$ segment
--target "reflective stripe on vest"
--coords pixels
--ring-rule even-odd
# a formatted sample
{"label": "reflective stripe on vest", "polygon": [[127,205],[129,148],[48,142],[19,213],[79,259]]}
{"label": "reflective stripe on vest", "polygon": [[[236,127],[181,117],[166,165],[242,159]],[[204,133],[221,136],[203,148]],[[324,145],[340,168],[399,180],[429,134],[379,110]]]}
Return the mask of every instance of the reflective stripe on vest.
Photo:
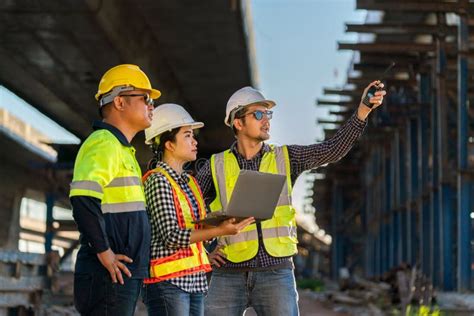
{"label": "reflective stripe on vest", "polygon": [[103,213],[112,213],[133,212],[142,211],[146,210],[146,206],[144,202],[139,201],[137,202],[130,202],[116,203],[112,203],[108,204],[102,203],[101,208]]}
{"label": "reflective stripe on vest", "polygon": [[[288,237],[296,235],[296,227],[278,227],[274,228],[270,228],[262,229],[262,233],[264,233],[265,237],[269,238]],[[224,237],[225,244],[233,244],[241,242],[249,241],[254,240],[258,240],[258,235],[257,230],[250,230],[252,231],[247,231],[240,233],[236,235],[228,236]]]}
{"label": "reflective stripe on vest", "polygon": [[119,177],[115,178],[106,186],[107,188],[116,187],[120,187],[137,185],[141,185],[140,178],[138,177],[132,176],[128,176],[130,177]]}
{"label": "reflective stripe on vest", "polygon": [[84,180],[82,181],[78,181],[72,182],[70,186],[71,190],[83,190],[92,191],[96,192],[100,194],[103,194],[103,190],[100,184],[96,182],[92,181]]}
{"label": "reflective stripe on vest", "polygon": [[[233,174],[238,176],[240,169],[237,162],[236,167],[231,161],[225,161],[228,160],[236,160],[235,156],[231,153],[232,157],[226,157],[226,151],[215,155],[211,159],[211,170],[212,175],[216,178],[217,185],[216,190],[217,195],[219,195],[220,199],[221,208],[213,210],[211,211],[220,211],[227,208],[228,201],[230,198],[228,190],[226,188],[228,179],[226,179],[226,175]],[[273,148],[275,156],[277,171],[276,173],[283,175],[291,174],[287,170],[284,150],[282,146]],[[291,187],[291,178],[289,182],[285,183],[280,196],[277,206],[291,205],[289,187]],[[225,170],[230,162],[232,165],[230,170],[225,171]],[[266,169],[266,165],[262,167]],[[265,159],[262,159],[263,164]]]}
{"label": "reflective stripe on vest", "polygon": [[[154,259],[150,261],[150,278],[144,280],[144,283],[154,283],[200,272],[208,272],[212,270],[202,242],[190,244],[189,248],[180,249],[170,256]],[[178,224],[181,229],[197,229],[200,227],[192,222],[197,220],[192,209],[192,204],[187,195],[166,170],[160,167],[146,173],[142,180],[145,182],[148,176],[157,172],[165,176],[171,185],[174,199],[176,213],[178,220]],[[189,186],[197,201],[200,218],[204,218],[206,214],[205,206],[200,189],[195,178],[189,175]]]}
{"label": "reflective stripe on vest", "polygon": [[[290,256],[296,253],[296,246],[297,245],[295,211],[291,204],[291,192],[292,188],[291,179],[291,173],[288,152],[286,146],[278,147],[271,146],[271,151],[264,154],[259,169],[260,172],[276,173],[286,175],[287,181],[282,191],[272,219],[261,222],[263,241],[267,252],[274,257],[281,257]],[[231,196],[240,170],[237,159],[231,151],[227,151],[211,156],[211,172],[216,190],[216,198],[211,204],[211,211],[218,211],[225,208]],[[221,237],[219,243],[224,246],[223,251],[227,256],[227,259],[232,262],[240,262],[248,260],[254,257],[258,251],[258,236],[255,224],[247,226],[240,234],[233,236]]]}

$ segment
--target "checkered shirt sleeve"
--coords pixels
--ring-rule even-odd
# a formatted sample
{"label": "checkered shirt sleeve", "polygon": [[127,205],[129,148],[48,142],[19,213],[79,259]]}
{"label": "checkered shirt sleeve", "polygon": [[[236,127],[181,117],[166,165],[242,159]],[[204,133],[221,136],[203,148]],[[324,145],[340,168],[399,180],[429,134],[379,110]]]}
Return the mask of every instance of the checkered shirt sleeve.
{"label": "checkered shirt sleeve", "polygon": [[197,170],[196,179],[198,182],[204,197],[206,204],[210,204],[215,197],[215,189],[213,183],[210,163],[210,159],[206,159],[205,163]]}
{"label": "checkered shirt sleeve", "polygon": [[363,132],[366,125],[366,122],[359,119],[355,113],[336,133],[333,137],[321,143],[309,145],[292,145],[288,146],[289,156],[290,156],[292,180],[295,181],[300,174],[306,170],[313,169],[328,163],[336,162],[346,155]]}

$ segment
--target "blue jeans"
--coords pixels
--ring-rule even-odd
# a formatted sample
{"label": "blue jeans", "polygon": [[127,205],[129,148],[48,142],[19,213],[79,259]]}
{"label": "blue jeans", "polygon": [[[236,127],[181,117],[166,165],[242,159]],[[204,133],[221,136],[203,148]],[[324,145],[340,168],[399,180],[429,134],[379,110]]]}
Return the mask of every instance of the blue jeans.
{"label": "blue jeans", "polygon": [[128,316],[134,314],[137,300],[140,294],[142,283],[142,279],[130,279],[124,275],[124,285],[117,283],[112,283],[110,276],[102,273],[94,274],[74,274],[74,305],[81,315],[99,315]]}
{"label": "blue jeans", "polygon": [[193,316],[204,316],[204,293],[189,293],[184,291],[172,284],[167,282],[158,282],[160,283],[145,284],[143,291],[142,296],[149,315],[178,316],[192,315]]}
{"label": "blue jeans", "polygon": [[208,316],[241,316],[247,307],[252,306],[258,315],[285,316],[295,316],[299,315],[298,304],[298,295],[296,289],[294,274],[292,269],[276,269],[278,270],[243,272],[228,272],[221,270],[213,270],[210,283],[209,292],[205,299],[205,315]]}

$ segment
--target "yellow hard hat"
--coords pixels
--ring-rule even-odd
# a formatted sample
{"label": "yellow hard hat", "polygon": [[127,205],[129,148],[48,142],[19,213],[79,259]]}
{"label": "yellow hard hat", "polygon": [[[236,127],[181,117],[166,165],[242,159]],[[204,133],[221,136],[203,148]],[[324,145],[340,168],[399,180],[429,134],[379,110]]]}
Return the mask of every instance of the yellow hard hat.
{"label": "yellow hard hat", "polygon": [[[147,76],[137,65],[129,64],[122,64],[109,69],[103,76],[99,84],[97,93],[95,95],[95,99],[99,100],[106,94],[110,93],[114,88],[121,87],[123,91],[138,89],[147,90],[152,100],[160,97],[161,93],[159,90],[153,89]],[[105,104],[100,103],[101,106]]]}

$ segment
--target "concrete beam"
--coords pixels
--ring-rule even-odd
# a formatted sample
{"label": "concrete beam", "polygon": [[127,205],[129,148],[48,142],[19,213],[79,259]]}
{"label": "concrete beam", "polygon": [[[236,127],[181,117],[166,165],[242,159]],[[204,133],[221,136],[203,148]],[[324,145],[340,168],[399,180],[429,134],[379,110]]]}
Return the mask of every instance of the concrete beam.
{"label": "concrete beam", "polygon": [[382,23],[352,24],[346,24],[346,32],[368,33],[372,34],[381,35],[396,35],[400,34],[407,35],[432,34],[443,33],[449,35],[457,35],[457,29],[455,26],[451,26],[443,28],[439,26],[435,25],[417,24],[395,23],[384,22]]}
{"label": "concrete beam", "polygon": [[[91,11],[95,10],[99,8],[94,17],[110,41],[113,47],[119,54],[123,62],[128,61],[138,64],[145,72],[149,76],[153,86],[163,92],[160,102],[172,101],[178,103],[187,103],[183,98],[184,94],[177,79],[177,75],[162,52],[163,50],[158,39],[154,37],[153,32],[146,22],[138,7],[125,1],[115,0],[87,0],[86,3]],[[102,64],[103,71],[109,68],[113,64]],[[123,23],[132,19],[134,23]]]}
{"label": "concrete beam", "polygon": [[35,107],[44,114],[78,137],[83,137],[91,132],[91,123],[85,117],[81,115],[81,111],[73,108],[52,91],[42,77],[38,77],[32,76],[32,70],[26,65],[18,64],[5,49],[0,46],[0,75],[0,83]]}
{"label": "concrete beam", "polygon": [[[356,9],[374,10],[381,11],[399,11],[422,12],[459,12],[463,9],[458,2],[424,1],[403,1],[402,3],[393,1],[394,2],[383,2],[371,0],[357,0],[356,5]],[[474,4],[469,4],[467,8],[469,12],[474,12]]]}
{"label": "concrete beam", "polygon": [[[436,44],[423,44],[411,42],[397,43],[399,42],[387,43],[348,43],[338,42],[338,50],[352,50],[364,52],[377,53],[383,53],[387,52],[398,53],[406,53],[415,52],[422,53],[431,52],[436,50]],[[452,50],[456,47],[453,45],[448,45],[448,50]]]}

